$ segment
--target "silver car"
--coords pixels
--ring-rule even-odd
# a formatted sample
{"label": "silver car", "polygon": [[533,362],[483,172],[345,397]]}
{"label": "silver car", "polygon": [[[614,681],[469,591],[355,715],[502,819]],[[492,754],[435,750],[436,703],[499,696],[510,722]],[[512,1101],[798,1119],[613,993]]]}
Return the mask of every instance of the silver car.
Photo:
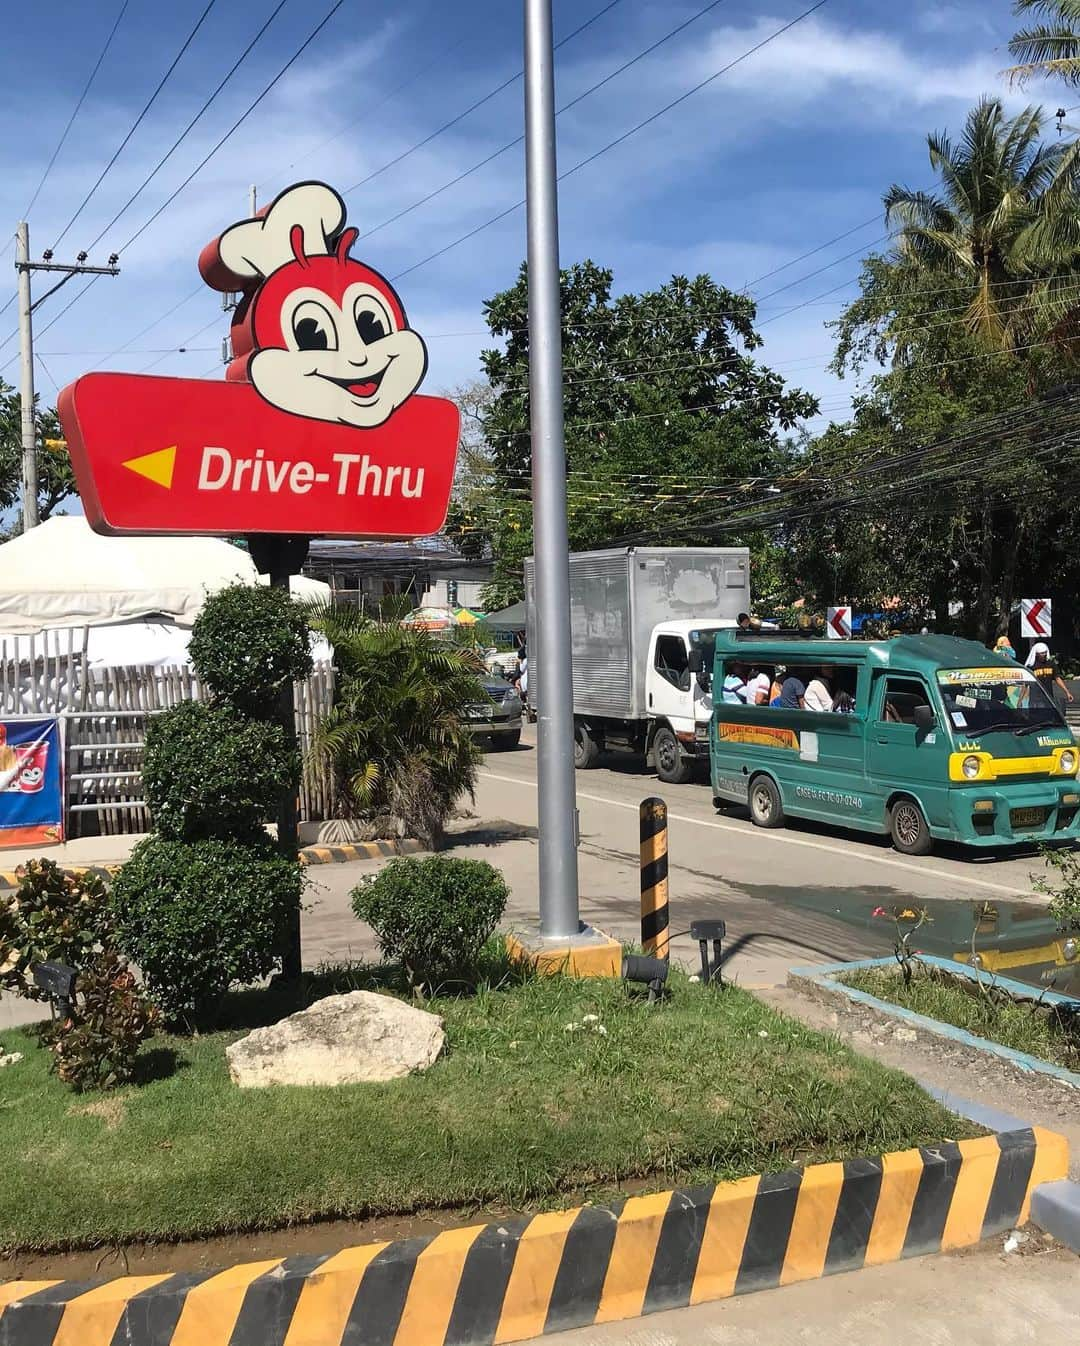
{"label": "silver car", "polygon": [[469,729],[474,735],[490,738],[493,748],[504,750],[516,747],[520,742],[522,723],[522,703],[517,690],[501,679],[486,677],[479,680],[479,699],[467,709],[466,716]]}

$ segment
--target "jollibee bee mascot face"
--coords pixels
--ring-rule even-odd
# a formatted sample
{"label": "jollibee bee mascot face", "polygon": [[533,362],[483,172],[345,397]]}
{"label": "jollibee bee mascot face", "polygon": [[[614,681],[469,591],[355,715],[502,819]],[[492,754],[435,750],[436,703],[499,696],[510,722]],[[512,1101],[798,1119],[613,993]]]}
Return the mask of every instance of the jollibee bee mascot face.
{"label": "jollibee bee mascot face", "polygon": [[245,287],[251,297],[238,328],[234,324],[234,360],[226,378],[249,380],[266,401],[289,414],[364,428],[379,427],[416,391],[427,369],[427,352],[421,337],[409,327],[402,303],[390,283],[376,271],[348,256],[358,231],[344,228],[345,208],[340,196],[321,183],[304,183],[281,194],[262,217],[236,224],[205,250],[199,268],[215,288],[228,289],[233,282]]}

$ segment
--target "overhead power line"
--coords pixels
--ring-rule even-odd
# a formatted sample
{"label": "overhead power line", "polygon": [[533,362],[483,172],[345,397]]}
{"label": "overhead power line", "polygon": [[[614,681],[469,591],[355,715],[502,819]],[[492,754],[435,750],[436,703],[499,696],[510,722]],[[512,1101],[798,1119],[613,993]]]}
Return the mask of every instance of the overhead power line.
{"label": "overhead power line", "polygon": [[170,147],[123,205],[89,245],[88,250],[93,249],[134,203],[207,111],[289,1],[279,0],[277,4],[231,67]]}
{"label": "overhead power line", "polygon": [[22,219],[28,219],[59,155],[97,75],[129,6],[130,0],[123,1],[103,46],[76,102],[63,131],[27,206],[22,215]]}
{"label": "overhead power line", "polygon": [[[416,143],[364,177],[361,181],[346,189],[344,195],[360,189],[391,168],[402,162],[469,116],[522,78],[524,71],[519,69],[515,74],[509,77],[461,112]],[[603,8],[554,45],[553,50],[558,50],[590,27],[619,4],[622,0],[611,0]],[[725,0],[713,0],[707,9],[713,8]],[[511,144],[520,143],[520,137]]]}
{"label": "overhead power line", "polygon": [[[457,41],[448,46],[439,44],[438,54],[430,61],[413,70],[407,78],[394,86],[372,105],[365,108],[364,117],[365,124],[370,125],[373,115],[400,93],[436,68],[445,69],[448,58],[467,42],[474,39],[474,28],[467,26]],[[273,180],[296,167],[299,162],[309,159],[352,129],[355,123],[350,122],[300,155],[288,165],[274,171],[258,185],[260,189]],[[445,0],[435,0],[424,12],[424,19],[437,11],[446,12]],[[462,28],[460,24],[455,23],[455,27]]]}
{"label": "overhead power line", "polygon": [[[170,196],[117,251],[117,255],[124,251],[155,222],[231,137],[298,59],[343,5],[344,0],[336,0],[324,17],[279,71],[196,167]],[[87,285],[57,316],[53,323],[83,297],[91,286]],[[177,306],[149,325],[154,326],[181,305]],[[204,289],[201,285],[187,298],[191,298]],[[1,348],[7,341],[0,343]]]}
{"label": "overhead power line", "polygon": [[[653,53],[692,24],[716,8],[726,0],[710,0],[710,3],[670,30],[659,39],[627,61],[622,64],[556,110],[556,118],[576,106],[630,68]],[[523,133],[509,141],[470,167],[387,219],[360,235],[360,239],[365,239],[394,223],[466,179],[524,141]],[[456,123],[451,121],[432,135],[429,140]],[[346,190],[346,195],[366,183],[369,178]],[[412,149],[417,149],[428,142],[424,141]],[[398,162],[411,151],[391,162]],[[563,40],[568,42],[576,33]],[[520,78],[521,72],[513,78]]]}
{"label": "overhead power line", "polygon": [[199,17],[140,113],[87,194],[53,244],[53,252],[57,249],[60,243],[77,220],[149,112],[170,77],[218,1],[209,0]]}
{"label": "overhead power line", "polygon": [[[559,175],[560,182],[589,165],[639,132],[789,31],[823,7],[830,0],[817,0],[814,4],[706,78],[622,134]],[[391,277],[395,281],[427,265],[522,208],[526,204],[523,199]]]}
{"label": "overhead power line", "polygon": [[144,233],[164,212],[219,151],[268,95],[327,25],[342,6],[345,0],[335,0],[335,2],[300,46],[211,149],[158,209],[116,251],[121,254]]}

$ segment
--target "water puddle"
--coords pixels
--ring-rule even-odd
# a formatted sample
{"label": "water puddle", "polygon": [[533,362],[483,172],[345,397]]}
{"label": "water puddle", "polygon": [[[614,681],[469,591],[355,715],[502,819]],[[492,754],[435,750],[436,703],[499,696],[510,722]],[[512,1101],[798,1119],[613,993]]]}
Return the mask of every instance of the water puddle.
{"label": "water puddle", "polygon": [[[926,899],[918,905],[927,910],[931,919],[910,939],[912,949],[969,964],[973,961],[985,970],[1044,989],[1080,998],[1080,938],[1063,936],[1043,905],[1018,901],[973,902],[958,900]],[[831,892],[827,897],[819,892],[790,898],[796,905],[873,934],[874,938],[890,945],[894,937],[894,915],[904,930],[919,915],[916,906],[890,902],[882,908],[877,903],[854,895],[847,900],[842,893]],[[883,909],[886,915],[873,915]]]}

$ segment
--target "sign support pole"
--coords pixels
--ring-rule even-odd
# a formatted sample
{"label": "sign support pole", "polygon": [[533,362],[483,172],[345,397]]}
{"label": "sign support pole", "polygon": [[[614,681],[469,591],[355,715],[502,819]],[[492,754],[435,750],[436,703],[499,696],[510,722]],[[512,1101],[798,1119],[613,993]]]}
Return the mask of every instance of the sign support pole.
{"label": "sign support pole", "polygon": [[562,355],[552,23],[552,0],[524,0],[525,40],[525,96],[531,433],[534,516],[537,649],[528,651],[538,686],[538,825],[540,937],[570,939],[581,932],[576,844],[578,832],[573,754],[573,708]]}
{"label": "sign support pole", "polygon": [[[270,587],[289,591],[291,575],[299,573],[308,555],[309,538],[263,534],[248,537],[249,550],[258,570],[268,575]],[[284,793],[279,803],[278,816],[278,846],[283,855],[294,861],[298,855],[298,811],[296,794],[290,790]],[[302,971],[301,913],[299,907],[291,914],[290,927],[282,957],[282,974],[285,981],[299,981]],[[282,689],[279,705],[279,715],[291,745],[296,746],[294,686],[290,682]]]}

